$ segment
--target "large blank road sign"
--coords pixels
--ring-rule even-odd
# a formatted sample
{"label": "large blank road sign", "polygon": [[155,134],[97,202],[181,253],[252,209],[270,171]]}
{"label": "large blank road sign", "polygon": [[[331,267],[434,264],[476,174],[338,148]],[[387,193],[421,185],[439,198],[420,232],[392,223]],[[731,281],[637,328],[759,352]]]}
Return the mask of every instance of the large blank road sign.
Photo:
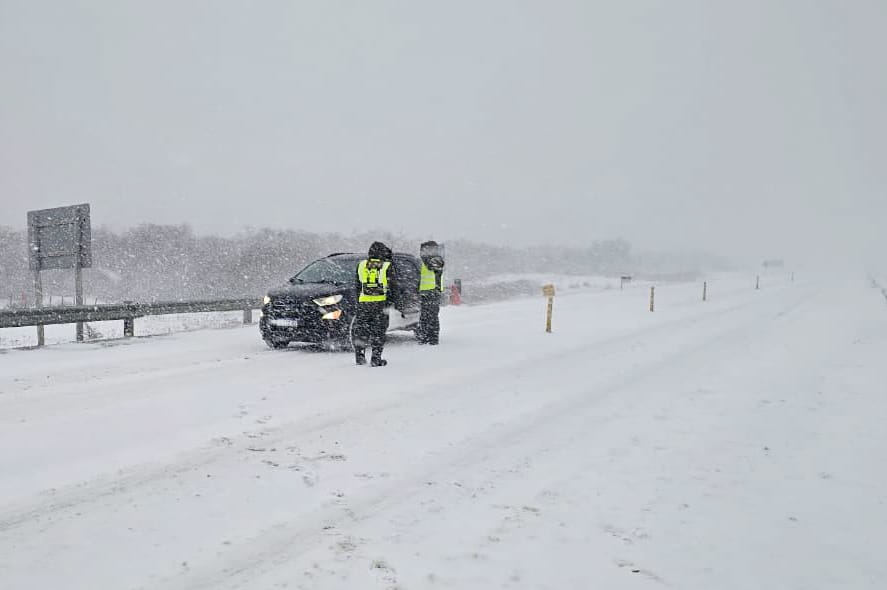
{"label": "large blank road sign", "polygon": [[65,269],[76,268],[78,256],[81,268],[90,268],[92,264],[90,210],[88,203],[72,206],[28,212],[29,264],[31,270]]}

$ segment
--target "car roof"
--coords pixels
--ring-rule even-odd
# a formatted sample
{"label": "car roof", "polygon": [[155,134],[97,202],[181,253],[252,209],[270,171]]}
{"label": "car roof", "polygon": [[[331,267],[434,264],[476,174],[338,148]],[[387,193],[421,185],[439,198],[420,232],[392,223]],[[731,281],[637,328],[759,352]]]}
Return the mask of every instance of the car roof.
{"label": "car roof", "polygon": [[[338,258],[359,260],[365,258],[367,254],[344,252],[337,252],[339,253],[334,253],[327,256],[324,258]],[[403,256],[418,260],[416,256],[412,254],[401,252],[395,252],[393,256]]]}

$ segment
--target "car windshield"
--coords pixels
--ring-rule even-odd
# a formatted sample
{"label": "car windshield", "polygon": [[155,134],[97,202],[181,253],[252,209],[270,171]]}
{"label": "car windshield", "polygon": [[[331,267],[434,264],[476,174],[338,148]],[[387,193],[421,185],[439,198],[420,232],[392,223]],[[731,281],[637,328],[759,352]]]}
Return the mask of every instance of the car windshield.
{"label": "car windshield", "polygon": [[354,279],[356,267],[356,262],[348,259],[324,259],[315,262],[306,267],[290,280],[293,283],[320,283],[347,284]]}

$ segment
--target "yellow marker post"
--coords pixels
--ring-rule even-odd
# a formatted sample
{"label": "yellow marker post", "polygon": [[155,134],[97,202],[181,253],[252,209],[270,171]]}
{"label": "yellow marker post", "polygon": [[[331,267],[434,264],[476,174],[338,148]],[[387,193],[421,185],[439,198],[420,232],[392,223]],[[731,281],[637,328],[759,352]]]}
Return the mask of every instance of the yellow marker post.
{"label": "yellow marker post", "polygon": [[555,295],[555,288],[553,284],[548,284],[543,286],[543,295],[548,298],[547,304],[546,325],[546,333],[552,333],[553,300]]}

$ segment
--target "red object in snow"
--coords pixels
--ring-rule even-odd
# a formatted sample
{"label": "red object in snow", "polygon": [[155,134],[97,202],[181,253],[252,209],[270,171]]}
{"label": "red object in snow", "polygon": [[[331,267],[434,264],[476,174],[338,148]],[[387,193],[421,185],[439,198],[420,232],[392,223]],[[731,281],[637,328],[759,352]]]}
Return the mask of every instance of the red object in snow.
{"label": "red object in snow", "polygon": [[454,284],[450,290],[450,301],[452,305],[461,305],[461,300],[460,289],[458,285]]}

